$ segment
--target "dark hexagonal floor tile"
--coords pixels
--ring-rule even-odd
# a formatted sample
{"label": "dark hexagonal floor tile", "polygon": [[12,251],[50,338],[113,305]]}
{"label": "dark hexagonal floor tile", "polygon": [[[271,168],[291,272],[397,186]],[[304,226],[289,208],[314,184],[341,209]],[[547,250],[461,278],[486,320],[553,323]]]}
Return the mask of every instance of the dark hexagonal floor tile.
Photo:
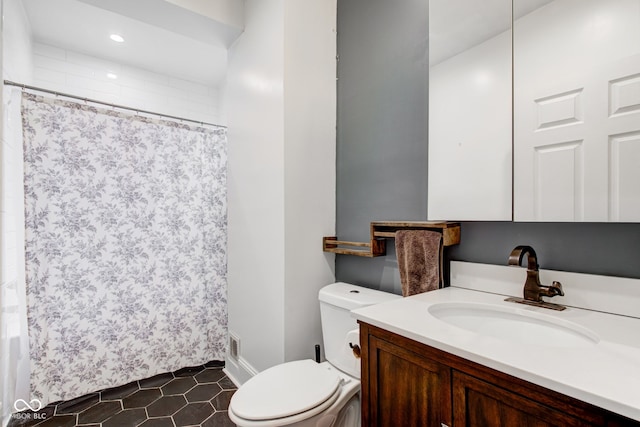
{"label": "dark hexagonal floor tile", "polygon": [[171,372],[159,374],[149,378],[144,379],[139,381],[140,389],[159,387],[163,386],[175,378]]}
{"label": "dark hexagonal floor tile", "polygon": [[216,412],[209,418],[202,423],[200,427],[235,427],[236,425],[230,420],[226,411]]}
{"label": "dark hexagonal floor tile", "polygon": [[214,411],[214,409],[209,402],[199,402],[195,403],[191,403],[184,407],[172,417],[176,426],[177,427],[190,426],[199,424],[209,417]]}
{"label": "dark hexagonal floor tile", "polygon": [[99,402],[100,398],[100,393],[92,393],[58,404],[56,407],[56,415],[73,414],[81,412]]}
{"label": "dark hexagonal floor tile", "polygon": [[138,427],[174,427],[174,424],[171,418],[172,417],[163,417],[161,418],[151,418],[146,421]]}
{"label": "dark hexagonal floor tile", "polygon": [[191,377],[187,377],[183,378],[177,378],[168,383],[161,388],[162,394],[166,396],[171,395],[182,394],[186,392],[196,385],[196,381]]}
{"label": "dark hexagonal floor tile", "polygon": [[76,426],[77,416],[75,415],[61,415],[46,419],[46,420],[37,426],[50,427],[72,427]]}
{"label": "dark hexagonal floor tile", "polygon": [[217,382],[222,379],[225,375],[222,369],[216,368],[209,368],[211,369],[206,369],[195,376],[196,381],[199,383],[213,383]]}
{"label": "dark hexagonal floor tile", "polygon": [[237,389],[237,386],[226,376],[217,382],[223,390],[233,390]]}
{"label": "dark hexagonal floor tile", "polygon": [[100,392],[101,400],[103,401],[114,400],[118,400],[126,397],[139,390],[139,386],[137,381],[136,381],[117,387],[104,390]]}
{"label": "dark hexagonal floor tile", "polygon": [[147,406],[161,397],[161,393],[159,389],[148,389],[144,390],[139,390],[133,394],[122,400],[123,406],[125,409],[132,408],[146,407]]}
{"label": "dark hexagonal floor tile", "polygon": [[206,427],[219,426],[233,426],[226,411],[231,397],[238,387],[222,372],[223,362],[210,362],[205,365],[183,368],[172,373],[166,373],[86,395],[67,401],[54,402],[41,410],[36,418],[34,412],[28,416],[21,414],[9,420],[8,427],[136,427],[173,427],[201,425]]}
{"label": "dark hexagonal floor tile", "polygon": [[231,398],[236,390],[231,390],[229,391],[223,391],[214,397],[211,401],[211,403],[216,410],[217,411],[225,411],[228,409]]}
{"label": "dark hexagonal floor tile", "polygon": [[222,390],[216,382],[211,384],[200,384],[190,390],[185,396],[188,402],[202,402],[211,400],[215,396]]}
{"label": "dark hexagonal floor tile", "polygon": [[122,406],[120,401],[109,401],[105,402],[101,402],[89,408],[78,415],[78,424],[100,423],[104,421],[122,410]]}
{"label": "dark hexagonal floor tile", "polygon": [[217,361],[213,360],[215,361],[210,361],[205,364],[205,368],[212,368],[216,367],[219,368],[224,368],[225,366],[225,362],[223,361]]}
{"label": "dark hexagonal floor tile", "polygon": [[119,427],[130,426],[134,427],[138,425],[147,419],[147,414],[143,408],[137,408],[135,409],[126,409],[113,416],[106,421],[102,423],[102,427]]}
{"label": "dark hexagonal floor tile", "polygon": [[175,413],[187,404],[186,398],[182,395],[175,395],[171,396],[164,396],[157,400],[147,407],[147,410],[149,417],[156,417],[169,416]]}

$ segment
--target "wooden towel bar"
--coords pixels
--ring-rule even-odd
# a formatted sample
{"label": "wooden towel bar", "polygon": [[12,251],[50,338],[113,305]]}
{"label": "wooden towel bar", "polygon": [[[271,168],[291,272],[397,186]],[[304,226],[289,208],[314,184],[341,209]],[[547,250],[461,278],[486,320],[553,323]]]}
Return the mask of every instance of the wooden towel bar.
{"label": "wooden towel bar", "polygon": [[443,247],[459,244],[460,240],[460,224],[452,222],[405,221],[376,221],[370,223],[370,242],[364,242],[341,241],[334,236],[329,236],[323,237],[323,251],[341,254],[353,255],[367,257],[376,257],[386,255],[386,243],[385,238],[394,238],[397,230],[428,230],[441,232],[443,236]]}

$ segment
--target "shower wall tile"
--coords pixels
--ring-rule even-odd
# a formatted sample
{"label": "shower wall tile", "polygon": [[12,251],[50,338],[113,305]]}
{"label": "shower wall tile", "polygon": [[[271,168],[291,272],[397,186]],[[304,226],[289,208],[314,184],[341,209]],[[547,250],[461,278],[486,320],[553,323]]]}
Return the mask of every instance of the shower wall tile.
{"label": "shower wall tile", "polygon": [[212,95],[207,91],[207,88],[204,88],[202,92],[193,93],[187,94],[182,94],[185,98],[186,99],[193,102],[194,103],[200,104],[204,107],[205,106],[209,106],[208,100],[210,99]]}
{"label": "shower wall tile", "polygon": [[169,83],[170,86],[181,90],[187,93],[197,94],[202,93],[207,93],[207,88],[206,86],[184,80],[175,78],[170,78]]}
{"label": "shower wall tile", "polygon": [[158,105],[164,105],[162,112],[166,114],[172,114],[172,108],[170,105],[166,105],[168,100],[165,95],[149,92],[135,88],[127,87],[122,87],[121,90],[122,104],[137,108],[157,111],[154,107]]}
{"label": "shower wall tile", "polygon": [[[75,76],[71,75],[67,77],[67,84],[71,87],[75,88],[79,88],[96,92],[102,92],[110,94],[119,94],[121,90],[121,86],[117,84],[106,81],[102,81],[101,79],[93,77],[89,78],[81,76]],[[106,71],[105,74],[106,77]]]}
{"label": "shower wall tile", "polygon": [[33,54],[50,58],[58,59],[63,61],[66,60],[66,50],[56,47],[49,45],[39,43],[33,45]]}
{"label": "shower wall tile", "polygon": [[51,87],[50,83],[60,86],[57,87],[63,87],[66,83],[66,74],[63,72],[57,71],[47,68],[40,67],[36,67],[34,72],[38,77],[41,82],[47,82],[46,86],[49,88]]}
{"label": "shower wall tile", "polygon": [[161,84],[168,85],[169,80],[169,76],[142,69],[130,67],[131,66],[123,66],[122,70],[123,74],[129,75],[140,80],[148,82],[153,82]]}
{"label": "shower wall tile", "polygon": [[118,105],[128,105],[125,101],[124,103],[121,95],[109,93],[95,91],[91,91],[91,95],[87,98],[94,99],[99,99],[105,102]]}
{"label": "shower wall tile", "polygon": [[[38,43],[34,43],[34,84],[43,88],[97,100],[195,120],[225,125],[225,116],[222,111],[222,97],[219,88],[207,86],[147,70],[136,68],[99,58]],[[117,79],[107,78],[107,73],[117,74]]]}
{"label": "shower wall tile", "polygon": [[126,72],[121,72],[118,76],[118,84],[123,87],[140,88],[144,88],[149,82],[136,77]]}
{"label": "shower wall tile", "polygon": [[[96,73],[96,70],[90,67],[71,63],[63,59],[45,57],[41,57],[38,55],[34,55],[34,68],[43,68],[53,70],[64,73],[67,75],[76,76],[95,77]],[[34,77],[38,79],[38,75],[34,73]]]}
{"label": "shower wall tile", "polygon": [[110,70],[113,72],[119,72],[121,69],[121,65],[114,61],[106,60],[67,50],[66,53],[66,61],[70,63],[89,68],[93,70]]}
{"label": "shower wall tile", "polygon": [[155,94],[164,96],[169,97],[174,97],[179,98],[183,97],[186,98],[189,94],[183,93],[177,89],[170,86],[154,82],[145,82],[142,87],[144,91],[147,91]]}

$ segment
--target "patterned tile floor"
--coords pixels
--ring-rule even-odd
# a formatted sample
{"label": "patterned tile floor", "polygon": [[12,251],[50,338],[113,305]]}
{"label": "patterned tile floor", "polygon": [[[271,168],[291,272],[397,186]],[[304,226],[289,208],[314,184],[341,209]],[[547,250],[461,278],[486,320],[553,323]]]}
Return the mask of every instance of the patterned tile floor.
{"label": "patterned tile floor", "polygon": [[235,426],[228,418],[227,411],[230,399],[237,388],[222,371],[223,363],[214,361],[202,366],[184,368],[172,373],[166,373],[111,389],[89,394],[69,401],[53,403],[36,413],[24,412],[14,414],[7,427],[80,427],[184,427],[188,426],[215,427]]}

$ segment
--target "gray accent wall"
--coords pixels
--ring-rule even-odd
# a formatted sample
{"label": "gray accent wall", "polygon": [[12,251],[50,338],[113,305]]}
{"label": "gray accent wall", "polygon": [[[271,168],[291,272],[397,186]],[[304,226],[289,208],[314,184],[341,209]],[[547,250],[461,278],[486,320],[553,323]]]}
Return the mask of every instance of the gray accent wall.
{"label": "gray accent wall", "polygon": [[[337,141],[337,234],[341,240],[367,241],[369,237],[369,222],[376,220],[425,220],[427,212],[427,170],[428,38],[428,9],[426,0],[338,0]],[[389,256],[372,259],[337,255],[336,260],[336,275],[341,280],[386,290],[400,292],[398,271],[392,247]]]}
{"label": "gray accent wall", "polygon": [[[337,165],[337,203],[336,222],[337,236],[342,240],[367,241],[369,237],[369,222],[377,220],[425,220],[427,215],[428,109],[428,0],[338,0]],[[505,265],[510,251],[518,244],[530,244],[537,252],[541,268],[627,277],[640,278],[640,224],[548,223],[463,222],[460,245],[446,249],[446,259]],[[393,240],[387,240],[387,256],[373,259],[346,255],[336,255],[336,279],[400,294],[400,285]]]}

